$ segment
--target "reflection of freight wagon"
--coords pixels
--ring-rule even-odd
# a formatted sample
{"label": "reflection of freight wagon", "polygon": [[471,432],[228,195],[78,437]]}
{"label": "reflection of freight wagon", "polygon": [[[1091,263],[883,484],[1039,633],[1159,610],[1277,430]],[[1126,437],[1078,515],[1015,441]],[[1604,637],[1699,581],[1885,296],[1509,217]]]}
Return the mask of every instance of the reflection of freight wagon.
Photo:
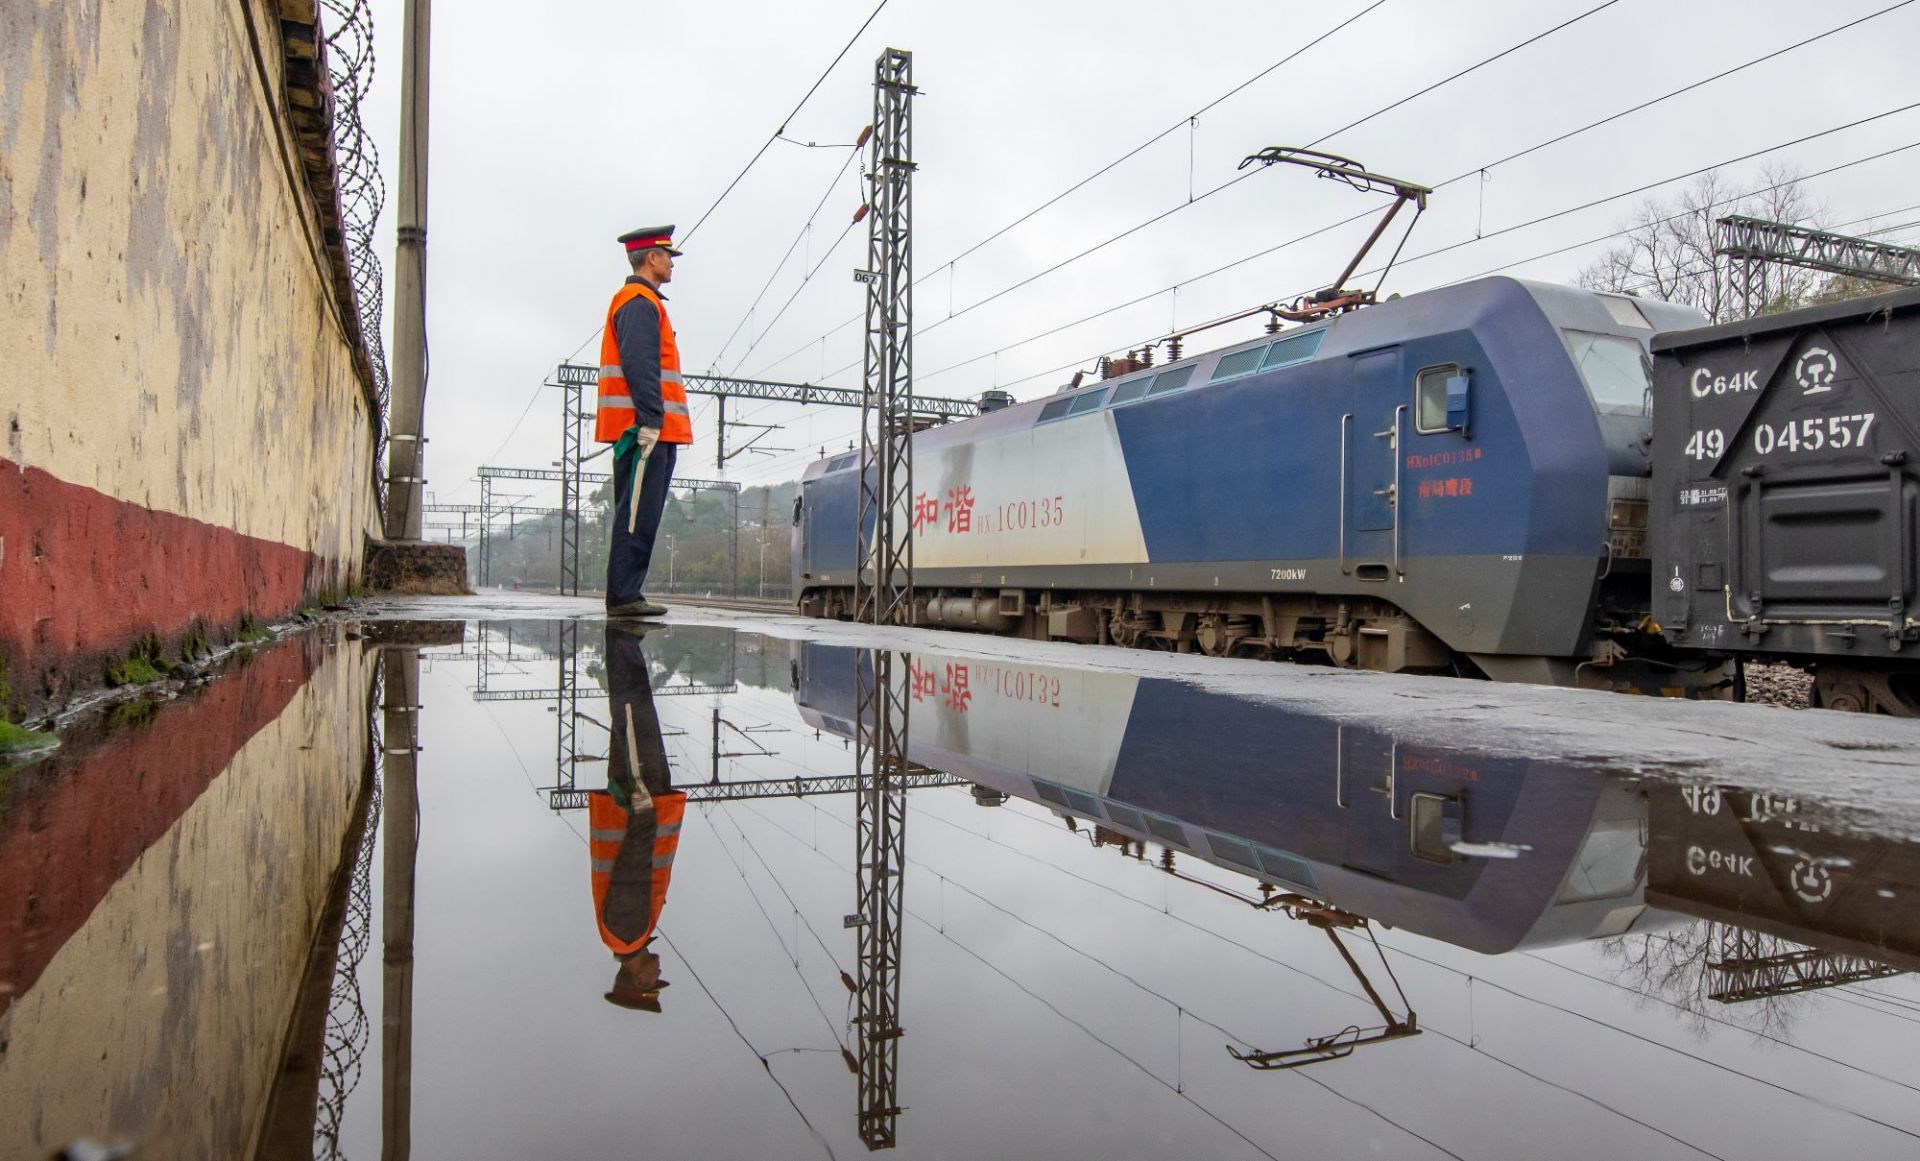
{"label": "reflection of freight wagon", "polygon": [[[1824,986],[1818,972],[1838,970],[1846,975],[1886,974],[1871,964],[1920,971],[1920,936],[1913,924],[1914,899],[1920,896],[1920,844],[1898,839],[1854,836],[1811,822],[1794,799],[1709,785],[1655,786],[1649,792],[1647,899],[1662,908],[1811,946],[1830,954],[1827,961],[1791,951],[1787,962],[1752,962],[1743,966],[1749,974],[1795,975],[1803,987]],[[1846,957],[1855,963],[1836,963],[1832,957]]]}
{"label": "reflection of freight wagon", "polygon": [[[916,652],[895,668],[911,702],[910,760],[943,771],[1383,922],[1486,953],[1623,932],[1646,924],[1641,894],[1644,806],[1637,789],[1562,765],[1400,743],[1379,730],[1341,724],[1335,718],[1213,694],[1176,681]],[[809,643],[798,650],[796,700],[808,724],[846,736],[853,730],[855,650]],[[1472,857],[1457,852],[1505,843],[1528,847],[1513,858]]]}
{"label": "reflection of freight wagon", "polygon": [[[1231,656],[1296,657],[1374,669],[1480,672],[1493,678],[1661,691],[1721,687],[1730,653],[1849,659],[1820,669],[1823,704],[1913,712],[1890,678],[1920,646],[1915,551],[1916,367],[1920,367],[1920,290],[1706,331],[1684,307],[1494,277],[1424,292],[1239,345],[1124,374],[915,435],[911,515],[918,624]],[[849,617],[856,569],[857,456],[850,452],[809,466],[796,510],[794,587],[806,615]]]}
{"label": "reflection of freight wagon", "polygon": [[1654,615],[1677,646],[1756,657],[1817,658],[1817,700],[1837,708],[1913,711],[1918,703],[1909,685],[1920,664],[1920,414],[1920,289],[1656,338],[1653,504]]}

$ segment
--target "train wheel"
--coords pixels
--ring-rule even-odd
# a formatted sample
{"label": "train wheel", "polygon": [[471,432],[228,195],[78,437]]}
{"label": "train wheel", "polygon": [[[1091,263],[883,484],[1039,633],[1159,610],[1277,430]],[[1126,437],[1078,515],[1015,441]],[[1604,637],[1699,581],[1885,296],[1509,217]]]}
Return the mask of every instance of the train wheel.
{"label": "train wheel", "polygon": [[1113,643],[1120,646],[1130,648],[1140,646],[1151,621],[1156,619],[1126,610],[1122,610],[1113,615],[1110,626],[1110,632]]}
{"label": "train wheel", "polygon": [[1232,639],[1229,635],[1226,616],[1218,613],[1209,613],[1200,615],[1194,634],[1194,640],[1202,652],[1212,657],[1225,657],[1230,653]]}
{"label": "train wheel", "polygon": [[1814,706],[1850,712],[1864,712],[1906,717],[1920,717],[1920,674],[1862,666],[1821,662],[1815,672],[1811,702]]}

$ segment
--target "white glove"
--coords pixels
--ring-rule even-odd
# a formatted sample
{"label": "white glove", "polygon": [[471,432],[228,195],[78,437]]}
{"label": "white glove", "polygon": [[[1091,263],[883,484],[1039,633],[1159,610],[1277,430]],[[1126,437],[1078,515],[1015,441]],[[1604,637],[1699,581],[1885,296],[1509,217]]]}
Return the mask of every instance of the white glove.
{"label": "white glove", "polygon": [[639,454],[642,459],[646,458],[659,440],[660,434],[660,429],[653,427],[639,427],[636,433],[636,444]]}

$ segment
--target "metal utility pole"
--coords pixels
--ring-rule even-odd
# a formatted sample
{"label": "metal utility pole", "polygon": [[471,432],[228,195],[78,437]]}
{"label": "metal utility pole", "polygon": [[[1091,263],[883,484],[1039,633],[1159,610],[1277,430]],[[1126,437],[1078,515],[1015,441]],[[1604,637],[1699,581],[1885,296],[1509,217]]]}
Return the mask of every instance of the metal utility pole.
{"label": "metal utility pole", "polygon": [[1742,318],[1752,318],[1764,311],[1779,289],[1773,277],[1775,266],[1786,266],[1904,286],[1920,285],[1920,250],[1783,223],[1731,215],[1715,221],[1713,233],[1716,254],[1728,259],[1727,277]]}
{"label": "metal utility pole", "polygon": [[406,0],[402,76],[398,214],[389,426],[390,433],[384,534],[387,540],[419,540],[421,533],[423,474],[423,420],[426,379],[425,293],[430,15],[431,0]]}
{"label": "metal utility pole", "polygon": [[492,477],[483,472],[480,477],[481,511],[478,544],[478,563],[479,583],[484,587],[492,584],[491,565],[491,519],[493,512]]}
{"label": "metal utility pole", "polygon": [[[912,53],[889,48],[875,61],[873,133],[869,143],[869,262],[859,277],[868,287],[860,461],[861,481],[857,512],[856,621],[878,625],[913,622],[911,442],[914,428],[912,398],[911,145]],[[855,651],[855,752],[858,787],[856,837],[857,913],[847,919],[857,930],[856,1015],[860,1088],[859,1135],[870,1151],[894,1147],[900,1107],[897,1092],[902,935],[910,658],[887,650]]]}
{"label": "metal utility pole", "polygon": [[861,483],[857,514],[856,622],[875,624],[913,622],[912,538],[912,340],[911,181],[915,166],[911,158],[911,52],[889,48],[877,59],[874,84],[874,132],[869,141],[868,178],[870,193],[868,268],[858,274],[867,286],[866,333],[860,455]]}
{"label": "metal utility pole", "polygon": [[560,591],[575,596],[579,595],[579,567],[582,470],[582,426],[585,416],[582,406],[583,389],[579,384],[563,385],[563,422],[560,572]]}

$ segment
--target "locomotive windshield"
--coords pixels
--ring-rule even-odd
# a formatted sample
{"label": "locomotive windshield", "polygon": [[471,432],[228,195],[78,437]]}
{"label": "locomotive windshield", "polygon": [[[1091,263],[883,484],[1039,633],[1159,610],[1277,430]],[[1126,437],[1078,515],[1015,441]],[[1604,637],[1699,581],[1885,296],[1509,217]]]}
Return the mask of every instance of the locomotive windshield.
{"label": "locomotive windshield", "polygon": [[1651,387],[1651,364],[1644,345],[1637,339],[1568,329],[1563,332],[1564,339],[1578,371],[1596,405],[1603,407],[1623,407],[1638,410],[1643,407]]}

